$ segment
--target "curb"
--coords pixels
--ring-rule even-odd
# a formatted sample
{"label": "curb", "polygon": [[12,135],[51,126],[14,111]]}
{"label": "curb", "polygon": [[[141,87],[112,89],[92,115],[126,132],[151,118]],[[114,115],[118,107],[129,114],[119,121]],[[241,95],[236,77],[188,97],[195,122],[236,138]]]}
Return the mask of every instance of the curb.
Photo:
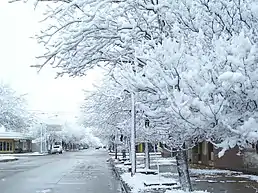
{"label": "curb", "polygon": [[8,159],[0,160],[0,163],[7,162],[17,161],[19,159],[17,158],[13,159]]}
{"label": "curb", "polygon": [[131,191],[127,184],[124,182],[116,168],[113,160],[110,158],[109,162],[112,167],[113,170],[116,176],[119,180],[121,184],[121,188],[123,193],[131,193]]}

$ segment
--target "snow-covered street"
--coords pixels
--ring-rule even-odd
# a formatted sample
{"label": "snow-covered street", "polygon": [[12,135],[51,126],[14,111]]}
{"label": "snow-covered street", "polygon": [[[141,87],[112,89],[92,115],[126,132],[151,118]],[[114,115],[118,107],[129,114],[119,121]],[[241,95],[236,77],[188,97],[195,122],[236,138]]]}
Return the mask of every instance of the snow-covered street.
{"label": "snow-covered street", "polygon": [[22,157],[17,161],[13,162],[0,163],[0,181],[1,193],[15,193],[19,192],[24,193],[98,193],[120,193],[119,181],[116,180],[106,160],[108,156],[104,150],[92,150],[86,150],[75,152],[67,152],[61,155],[38,156]]}
{"label": "snow-covered street", "polygon": [[0,2],[0,54],[0,157],[0,189],[0,193],[189,193],[258,193],[258,0],[86,0],[24,0],[5,0]]}

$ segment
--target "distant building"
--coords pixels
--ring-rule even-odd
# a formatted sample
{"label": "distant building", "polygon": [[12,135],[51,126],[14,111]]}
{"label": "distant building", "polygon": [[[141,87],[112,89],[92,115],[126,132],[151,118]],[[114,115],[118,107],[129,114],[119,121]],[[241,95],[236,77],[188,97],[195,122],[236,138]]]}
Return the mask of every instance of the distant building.
{"label": "distant building", "polygon": [[220,159],[218,155],[220,151],[221,150],[216,148],[210,143],[205,141],[201,143],[200,143],[190,150],[189,149],[188,156],[190,163],[196,164],[200,164],[217,168],[235,170],[250,173],[254,173],[258,174],[258,148],[257,144],[254,144],[248,148],[245,149],[240,152],[238,147],[237,146],[225,152],[224,157],[223,155]]}
{"label": "distant building", "polygon": [[29,136],[27,136],[19,132],[0,132],[0,154],[9,153],[16,153],[31,152],[32,150],[32,138]]}
{"label": "distant building", "polygon": [[[238,155],[239,150],[237,147],[227,150],[224,155],[220,159],[218,155],[220,151],[221,150],[216,148],[210,143],[205,141],[203,142],[198,144],[188,153],[188,157],[191,163],[198,164],[200,164],[217,168],[228,169],[239,170],[243,169],[243,157],[242,155]],[[233,162],[231,161],[234,160]]]}

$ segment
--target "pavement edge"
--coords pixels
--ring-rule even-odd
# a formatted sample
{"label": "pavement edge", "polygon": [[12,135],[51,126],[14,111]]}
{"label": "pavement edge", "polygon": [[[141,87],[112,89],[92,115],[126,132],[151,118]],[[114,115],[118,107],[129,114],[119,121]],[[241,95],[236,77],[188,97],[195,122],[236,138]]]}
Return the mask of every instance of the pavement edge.
{"label": "pavement edge", "polygon": [[123,193],[131,193],[131,189],[130,188],[124,181],[118,171],[116,167],[115,168],[115,164],[112,158],[110,158],[109,161],[110,165],[111,165],[114,172],[116,176],[119,180],[121,184],[121,188]]}

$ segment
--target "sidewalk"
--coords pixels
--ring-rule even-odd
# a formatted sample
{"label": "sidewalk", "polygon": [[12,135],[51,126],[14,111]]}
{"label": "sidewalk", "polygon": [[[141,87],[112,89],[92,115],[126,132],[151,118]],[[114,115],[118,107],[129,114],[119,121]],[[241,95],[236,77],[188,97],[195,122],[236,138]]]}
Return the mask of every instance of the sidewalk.
{"label": "sidewalk", "polygon": [[[115,166],[122,178],[129,187],[131,187],[131,192],[134,193],[157,192],[160,193],[180,193],[178,192],[184,193],[182,191],[174,190],[167,190],[170,189],[179,187],[178,178],[176,164],[175,160],[170,158],[151,158],[151,169],[158,173],[157,162],[159,166],[160,175],[148,175],[137,173],[133,178],[128,171],[130,166],[127,166],[122,163],[116,163]],[[256,192],[256,188],[258,191],[258,176],[252,175],[245,175],[241,172],[238,172],[226,170],[211,169],[201,168],[190,168],[190,173],[193,189],[197,191],[198,190],[207,191],[211,193],[225,193],[223,192],[232,193],[252,193]],[[137,160],[137,172],[144,170],[144,165],[141,158]],[[177,184],[169,187],[160,185],[168,182]],[[145,186],[148,184],[157,184],[153,186]]]}

